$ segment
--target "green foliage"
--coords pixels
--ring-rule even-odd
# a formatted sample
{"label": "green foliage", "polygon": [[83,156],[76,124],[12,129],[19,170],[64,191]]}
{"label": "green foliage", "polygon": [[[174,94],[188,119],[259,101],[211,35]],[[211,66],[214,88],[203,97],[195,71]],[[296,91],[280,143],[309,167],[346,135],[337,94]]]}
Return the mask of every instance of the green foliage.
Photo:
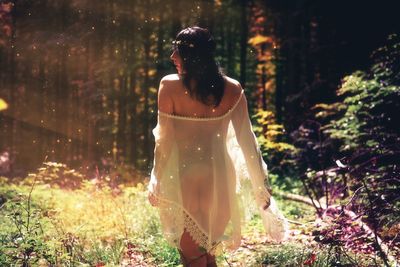
{"label": "green foliage", "polygon": [[[270,172],[268,176],[270,182],[274,187],[274,191],[277,190],[284,192],[290,192],[296,194],[302,194],[302,185],[300,180],[296,178],[293,174],[282,174],[280,175]],[[290,162],[287,160],[282,160],[282,163],[288,164]]]}
{"label": "green foliage", "polygon": [[400,35],[396,34],[389,35],[385,45],[379,48],[373,52],[372,57],[374,59],[374,63],[371,68],[375,78],[387,84],[393,84],[400,85],[400,47],[399,36]]}
{"label": "green foliage", "polygon": [[10,266],[16,264],[25,266],[29,266],[33,264],[38,264],[43,259],[51,263],[55,263],[54,254],[54,248],[45,231],[49,227],[49,222],[44,215],[44,211],[32,201],[30,192],[28,195],[9,189],[2,188],[0,194],[4,198],[5,202],[1,207],[0,214],[0,256],[0,265],[5,266]]}
{"label": "green foliage", "polygon": [[44,162],[41,167],[37,169],[37,172],[31,173],[25,178],[20,181],[22,185],[29,185],[34,183],[38,184],[67,189],[77,189],[88,186],[88,184],[107,185],[105,186],[118,190],[119,185],[130,185],[135,186],[143,180],[143,176],[131,166],[123,163],[114,166],[104,175],[97,173],[95,179],[88,180],[88,177],[76,170],[70,168],[65,164],[54,162]]}
{"label": "green foliage", "polygon": [[143,184],[139,184],[135,187],[128,187],[120,186],[116,189],[108,186],[107,182],[101,183],[95,183],[84,180],[79,189],[67,190],[57,187],[50,187],[46,184],[36,184],[33,191],[31,186],[27,186],[26,183],[17,185],[5,184],[1,187],[0,198],[3,203],[0,212],[0,255],[0,265],[9,265],[16,262],[34,264],[56,264],[66,265],[87,264],[92,267],[103,262],[117,266],[126,261],[134,266],[145,262],[160,266],[175,266],[179,261],[179,256],[176,250],[168,245],[161,234],[159,220],[155,209],[149,205],[145,188]]}
{"label": "green foliage", "polygon": [[256,121],[257,125],[252,127],[257,137],[257,140],[265,157],[265,161],[270,168],[269,171],[269,178],[272,184],[282,190],[286,190],[294,192],[300,187],[299,180],[292,177],[296,177],[291,170],[292,170],[293,162],[289,156],[290,155],[296,153],[296,149],[293,145],[283,141],[286,137],[286,133],[283,125],[277,124],[275,118],[274,112],[259,109],[253,117]]}
{"label": "green foliage", "polygon": [[279,209],[281,210],[285,217],[291,220],[298,221],[296,222],[308,223],[314,220],[315,218],[315,210],[309,205],[304,203],[292,201],[288,203],[280,197],[278,195],[275,199],[277,200]]}
{"label": "green foliage", "polygon": [[[349,76],[345,77],[342,85],[337,94],[344,97],[343,102],[327,105],[317,116],[321,117],[329,110],[336,109],[337,113],[342,115],[333,120],[323,128],[325,134],[334,139],[339,139],[342,143],[340,150],[345,151],[353,151],[362,145],[371,148],[380,148],[380,141],[388,138],[394,133],[395,129],[389,129],[385,123],[393,119],[389,107],[394,109],[399,108],[399,104],[395,102],[399,99],[400,86],[391,85],[385,85],[377,80],[377,77],[369,78],[367,74],[363,72],[356,72]],[[379,109],[383,113],[376,114]],[[375,124],[378,119],[381,123]],[[335,115],[335,113],[330,113],[330,115]],[[379,120],[375,115],[379,115]]]}
{"label": "green foliage", "polygon": [[[293,243],[288,243],[286,245],[268,249],[264,255],[264,259],[263,263],[266,266],[285,266],[289,267],[306,266],[320,267],[331,266],[373,266],[374,262],[361,255],[348,253],[345,251],[335,251],[327,249],[323,247],[315,246],[306,246]],[[347,253],[347,257],[342,256]]]}
{"label": "green foliage", "polygon": [[82,174],[75,170],[68,167],[64,164],[55,162],[44,162],[42,167],[40,167],[36,173],[30,173],[27,178],[22,181],[23,184],[32,184],[36,183],[41,184],[47,184],[52,186],[56,186],[64,188],[78,188],[81,184],[84,177]]}
{"label": "green foliage", "polygon": [[277,124],[275,120],[274,113],[270,111],[260,110],[253,116],[257,120],[258,126],[253,127],[254,132],[259,136],[258,141],[263,150],[266,154],[286,151],[294,151],[295,147],[288,143],[278,141],[281,136],[284,135],[285,131],[283,125]]}
{"label": "green foliage", "polygon": [[[369,71],[362,72],[358,71],[344,78],[340,87],[337,91],[338,102],[331,104],[319,104],[314,107],[317,112],[315,121],[308,121],[301,126],[297,132],[297,138],[299,150],[298,157],[298,164],[307,170],[302,178],[306,193],[317,201],[321,198],[325,200],[325,205],[341,204],[341,209],[348,212],[354,212],[362,217],[362,221],[371,229],[372,237],[363,242],[363,247],[379,256],[386,266],[390,265],[388,252],[398,258],[400,254],[400,240],[398,236],[393,234],[393,229],[398,229],[400,219],[398,194],[400,187],[398,166],[400,162],[400,118],[398,114],[400,107],[400,78],[398,70],[400,70],[400,38],[393,34],[388,40],[386,45],[373,53],[374,64]],[[361,230],[357,227],[345,240],[346,248],[350,249],[349,242],[356,244],[362,234]],[[354,218],[346,220],[337,215],[336,226],[332,223],[330,227],[338,231],[343,228],[350,229],[345,225]],[[332,242],[327,245],[340,249],[336,238],[331,238]],[[322,215],[324,207],[320,205],[316,208],[321,216],[326,216],[327,208]],[[387,247],[376,240],[381,237],[383,242]]]}
{"label": "green foliage", "polygon": [[363,147],[380,150],[385,148],[386,143],[395,143],[400,134],[399,126],[400,120],[397,113],[400,108],[400,77],[399,73],[400,65],[400,38],[396,35],[390,35],[386,45],[374,51],[373,58],[375,62],[369,72],[364,72],[358,71],[344,78],[341,86],[336,94],[344,100],[331,104],[320,104],[313,108],[319,108],[322,110],[315,115],[320,118],[326,118],[331,120],[322,129],[328,136],[341,142],[340,150],[353,152],[356,148]]}
{"label": "green foliage", "polygon": [[[115,191],[106,184],[95,184],[88,182],[84,182],[80,189],[69,190],[38,184],[34,187],[23,185],[4,184],[0,190],[0,195],[3,202],[0,211],[0,265],[8,266],[12,263],[23,263],[25,254],[25,261],[32,265],[77,266],[94,266],[98,265],[117,266],[125,265],[134,266],[177,266],[181,263],[176,248],[170,246],[163,237],[160,231],[160,223],[155,209],[148,204],[144,185],[139,184],[135,187],[121,187],[119,191]],[[220,256],[217,260],[221,262],[234,262],[245,263],[249,266],[255,266],[264,260],[274,266],[299,266],[308,259],[313,251],[318,252],[316,262],[326,262],[328,251],[322,248],[306,246],[292,243],[278,246],[266,246],[260,242],[260,246],[255,250],[248,249],[253,252],[251,256],[242,252],[234,256],[227,254]],[[278,205],[283,211],[287,217],[308,221],[310,207],[296,203],[288,205],[278,197]],[[256,242],[264,231],[260,216],[256,214],[248,222],[242,231],[248,242]],[[30,200],[30,226],[26,232],[29,204]],[[23,235],[19,234],[18,228],[22,229]],[[313,266],[325,266],[321,263]]]}

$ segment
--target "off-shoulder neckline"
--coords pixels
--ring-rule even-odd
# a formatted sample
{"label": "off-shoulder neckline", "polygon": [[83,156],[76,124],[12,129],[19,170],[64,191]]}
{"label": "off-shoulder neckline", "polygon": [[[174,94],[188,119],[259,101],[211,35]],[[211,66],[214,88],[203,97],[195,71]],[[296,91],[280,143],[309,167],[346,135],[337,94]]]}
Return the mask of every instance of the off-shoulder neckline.
{"label": "off-shoulder neckline", "polygon": [[173,118],[185,120],[201,121],[208,120],[217,120],[225,118],[227,116],[233,111],[240,101],[244,93],[244,89],[242,89],[240,95],[238,99],[235,103],[228,111],[223,114],[219,116],[211,117],[196,117],[190,116],[176,115],[163,112],[159,110],[158,109],[158,114],[163,116]]}

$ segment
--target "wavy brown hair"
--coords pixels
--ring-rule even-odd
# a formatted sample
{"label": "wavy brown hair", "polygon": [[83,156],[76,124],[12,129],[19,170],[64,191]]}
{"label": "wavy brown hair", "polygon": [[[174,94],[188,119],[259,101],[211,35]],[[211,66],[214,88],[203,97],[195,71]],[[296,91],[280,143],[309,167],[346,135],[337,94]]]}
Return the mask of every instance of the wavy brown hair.
{"label": "wavy brown hair", "polygon": [[[214,105],[215,108],[219,105],[224,94],[225,81],[223,77],[224,75],[215,60],[214,55],[216,45],[214,40],[209,31],[206,29],[195,26],[186,28],[178,33],[174,42],[173,43],[174,48],[179,54],[182,59],[183,71],[182,78],[184,86],[187,88],[191,96],[207,105]],[[210,104],[210,96],[213,96]]]}

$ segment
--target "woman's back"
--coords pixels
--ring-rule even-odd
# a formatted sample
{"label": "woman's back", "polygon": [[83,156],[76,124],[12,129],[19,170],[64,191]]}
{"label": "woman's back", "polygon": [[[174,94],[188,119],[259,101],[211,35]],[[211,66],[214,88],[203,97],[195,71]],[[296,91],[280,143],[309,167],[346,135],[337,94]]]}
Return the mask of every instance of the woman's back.
{"label": "woman's back", "polygon": [[159,110],[163,112],[179,116],[188,117],[195,117],[202,118],[217,117],[225,114],[237,101],[241,93],[242,88],[239,83],[235,80],[226,76],[225,77],[225,83],[224,94],[218,107],[208,106],[204,104],[200,101],[192,98],[184,86],[181,78],[176,74],[164,76],[163,80],[165,93],[172,99],[172,109],[163,109],[163,105],[159,105]]}

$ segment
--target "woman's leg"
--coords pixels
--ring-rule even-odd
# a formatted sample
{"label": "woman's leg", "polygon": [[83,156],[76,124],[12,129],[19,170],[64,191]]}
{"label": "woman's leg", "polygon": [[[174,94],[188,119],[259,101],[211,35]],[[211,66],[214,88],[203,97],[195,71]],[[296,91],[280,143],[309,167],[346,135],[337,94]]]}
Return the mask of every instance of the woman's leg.
{"label": "woman's leg", "polygon": [[[183,205],[199,222],[203,227],[208,228],[208,212],[204,212],[205,208],[210,206],[210,193],[204,195],[203,190],[204,184],[210,184],[210,175],[201,163],[196,170],[193,166],[190,177],[182,177],[181,183],[182,189],[182,197]],[[197,243],[196,243],[185,229],[180,240],[181,250],[180,252],[184,262],[184,266],[193,267],[207,267],[207,254],[202,251]]]}
{"label": "woman's leg", "polygon": [[184,267],[206,267],[207,265],[207,258],[205,253],[201,251],[199,245],[196,243],[185,229],[184,233],[182,235],[180,242],[181,249],[180,252]]}

